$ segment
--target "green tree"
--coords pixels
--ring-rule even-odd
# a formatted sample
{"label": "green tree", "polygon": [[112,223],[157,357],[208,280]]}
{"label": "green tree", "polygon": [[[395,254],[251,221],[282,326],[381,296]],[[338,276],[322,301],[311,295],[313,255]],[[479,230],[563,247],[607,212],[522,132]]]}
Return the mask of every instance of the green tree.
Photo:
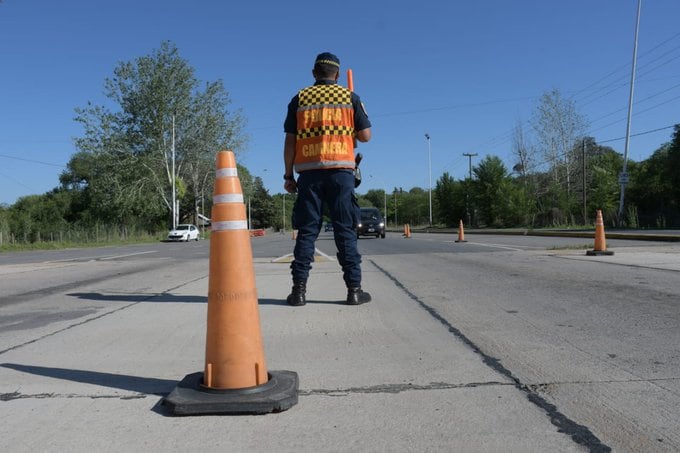
{"label": "green tree", "polygon": [[517,226],[533,226],[537,211],[534,197],[532,191],[524,182],[520,176],[520,178],[508,180],[505,186],[507,200],[507,204],[503,219],[504,226],[508,227]]}
{"label": "green tree", "polygon": [[495,156],[486,156],[477,166],[473,168],[473,172],[476,177],[474,183],[474,198],[475,206],[479,214],[480,221],[488,226],[493,226],[497,227],[505,225],[508,211],[509,200],[508,199],[508,189],[510,182],[508,171],[500,159]]}
{"label": "green tree", "polygon": [[2,245],[9,242],[11,236],[11,232],[9,224],[9,216],[10,212],[8,208],[5,204],[0,204],[0,245]]}
{"label": "green tree", "polygon": [[397,197],[398,201],[399,217],[401,223],[407,223],[413,226],[429,225],[429,196],[428,192],[419,187],[413,187],[408,192],[401,190]]}
{"label": "green tree", "polygon": [[648,227],[658,227],[677,226],[680,222],[680,217],[677,187],[677,175],[680,171],[680,167],[673,159],[674,146],[679,146],[680,142],[676,131],[674,142],[664,144],[647,159],[631,169],[630,188],[626,191],[627,197],[627,205],[636,207],[640,225]]}
{"label": "green tree", "polygon": [[253,225],[252,228],[267,228],[274,224],[275,220],[275,211],[272,197],[269,195],[268,191],[264,186],[262,179],[257,176],[254,180],[251,202],[251,217]]}
{"label": "green tree", "polygon": [[[292,219],[292,211],[296,198],[296,194],[287,194],[279,193],[272,196],[273,210],[273,214],[274,220],[271,226],[279,231],[283,228],[287,231],[291,231]],[[285,221],[285,227],[284,224],[284,219]]]}
{"label": "green tree", "polygon": [[669,150],[669,160],[666,170],[670,180],[672,189],[670,195],[669,214],[673,213],[673,224],[677,226],[680,224],[680,124],[675,125],[673,138]]}
{"label": "green tree", "polygon": [[[611,149],[605,148],[599,148],[588,160],[589,178],[587,199],[590,213],[588,214],[592,219],[596,210],[602,210],[603,214],[606,218],[613,219],[617,215],[619,200],[620,187],[618,183],[618,176],[623,167],[623,157]],[[631,171],[633,171],[634,162],[629,162]]]}
{"label": "green tree", "polygon": [[379,209],[383,216],[385,216],[385,207],[387,199],[386,192],[382,189],[370,189],[363,197],[371,202],[371,204]]}
{"label": "green tree", "polygon": [[568,218],[572,216],[572,210],[575,206],[572,194],[574,188],[573,173],[576,162],[573,151],[576,145],[580,141],[587,126],[586,118],[577,112],[574,101],[563,98],[559,90],[554,89],[543,94],[536,105],[532,120],[532,125],[537,137],[539,147],[552,178],[550,189],[553,194],[553,202],[560,203],[552,206],[559,209],[564,217]]}
{"label": "green tree", "polygon": [[458,226],[460,220],[468,221],[466,214],[466,204],[467,194],[464,186],[461,182],[457,182],[448,172],[446,172],[437,180],[432,199],[436,200],[437,211],[437,217],[442,224],[449,227]]}
{"label": "green tree", "polygon": [[26,242],[35,242],[48,239],[68,227],[64,217],[69,208],[69,195],[65,191],[56,190],[42,195],[31,195],[20,198],[9,210],[8,222],[10,231],[16,238]]}
{"label": "green tree", "polygon": [[163,42],[160,47],[149,55],[121,63],[115,68],[113,77],[105,79],[105,93],[111,102],[106,105],[94,105],[90,103],[85,107],[76,109],[76,120],[84,126],[84,135],[75,139],[80,152],[72,158],[62,179],[70,189],[85,190],[97,217],[128,224],[139,223],[149,226],[162,224],[172,210],[172,169],[173,141],[175,153],[175,174],[180,195],[191,196],[191,211],[197,211],[198,201],[212,183],[215,152],[224,149],[239,151],[245,140],[242,130],[243,120],[239,112],[232,112],[227,109],[229,98],[221,82],[208,82],[202,91],[189,63],[180,56],[176,47],[171,42]]}

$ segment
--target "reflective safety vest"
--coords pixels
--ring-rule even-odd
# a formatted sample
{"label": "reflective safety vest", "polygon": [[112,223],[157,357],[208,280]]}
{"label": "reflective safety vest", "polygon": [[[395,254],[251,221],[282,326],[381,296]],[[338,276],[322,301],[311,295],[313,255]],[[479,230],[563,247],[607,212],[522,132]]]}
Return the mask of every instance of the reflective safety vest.
{"label": "reflective safety vest", "polygon": [[325,85],[321,84],[304,88],[298,93],[299,104],[296,116],[297,124],[296,147],[294,165],[297,172],[316,169],[343,168],[355,169],[353,137],[354,133],[354,112],[351,100],[351,91],[337,84]]}

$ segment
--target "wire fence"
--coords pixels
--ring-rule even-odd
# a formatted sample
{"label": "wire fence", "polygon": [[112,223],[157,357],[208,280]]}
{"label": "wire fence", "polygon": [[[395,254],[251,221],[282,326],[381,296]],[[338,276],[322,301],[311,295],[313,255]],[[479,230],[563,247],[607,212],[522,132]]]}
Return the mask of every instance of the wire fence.
{"label": "wire fence", "polygon": [[12,231],[7,228],[0,228],[0,249],[25,248],[38,248],[54,246],[75,245],[103,245],[115,243],[140,242],[166,239],[167,231],[150,232],[143,229],[117,225],[97,225],[90,227],[76,227],[72,226],[58,230],[50,231],[33,230],[27,228],[23,231]]}

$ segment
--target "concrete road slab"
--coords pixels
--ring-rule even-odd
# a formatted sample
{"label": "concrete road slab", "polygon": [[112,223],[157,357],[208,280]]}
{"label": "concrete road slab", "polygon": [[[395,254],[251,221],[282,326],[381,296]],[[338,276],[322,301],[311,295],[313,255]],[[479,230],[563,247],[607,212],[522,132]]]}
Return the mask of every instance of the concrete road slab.
{"label": "concrete road slab", "polygon": [[96,288],[80,296],[83,303],[97,303],[120,308],[80,322],[0,355],[0,447],[5,451],[188,451],[356,451],[582,451],[582,447],[552,423],[546,411],[535,404],[509,378],[483,363],[483,358],[385,276],[366,263],[364,288],[372,293],[375,301],[358,307],[344,306],[345,288],[336,262],[316,263],[309,284],[309,303],[303,307],[290,307],[284,302],[290,288],[288,265],[255,262],[261,322],[268,368],[296,371],[300,378],[299,403],[286,412],[261,416],[171,417],[160,402],[182,377],[202,369],[205,335],[207,280],[198,269],[181,284],[157,286],[151,276],[147,281],[148,292],[158,294],[132,302],[120,299],[120,292],[110,287]]}

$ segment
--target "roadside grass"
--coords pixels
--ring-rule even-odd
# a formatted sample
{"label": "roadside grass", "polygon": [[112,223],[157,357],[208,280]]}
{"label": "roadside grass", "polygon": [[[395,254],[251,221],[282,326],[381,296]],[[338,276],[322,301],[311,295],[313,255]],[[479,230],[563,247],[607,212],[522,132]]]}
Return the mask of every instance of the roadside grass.
{"label": "roadside grass", "polygon": [[90,241],[50,241],[6,243],[0,245],[0,253],[5,252],[16,252],[42,250],[56,250],[72,248],[92,248],[110,246],[132,245],[137,244],[146,244],[159,242],[165,239],[165,234],[158,234],[154,235],[148,235],[129,237],[125,239],[114,238],[108,240]]}
{"label": "roadside grass", "polygon": [[[160,242],[164,242],[167,237],[167,231],[153,233],[143,233],[129,234],[124,237],[118,234],[113,234],[108,236],[102,235],[95,239],[95,235],[89,236],[93,239],[69,240],[44,240],[31,242],[27,241],[18,241],[12,242],[4,241],[0,241],[0,253],[7,252],[15,252],[45,250],[59,250],[73,248],[89,248],[143,244],[148,244]],[[205,230],[200,233],[199,240],[208,240],[210,237],[210,230]]]}

